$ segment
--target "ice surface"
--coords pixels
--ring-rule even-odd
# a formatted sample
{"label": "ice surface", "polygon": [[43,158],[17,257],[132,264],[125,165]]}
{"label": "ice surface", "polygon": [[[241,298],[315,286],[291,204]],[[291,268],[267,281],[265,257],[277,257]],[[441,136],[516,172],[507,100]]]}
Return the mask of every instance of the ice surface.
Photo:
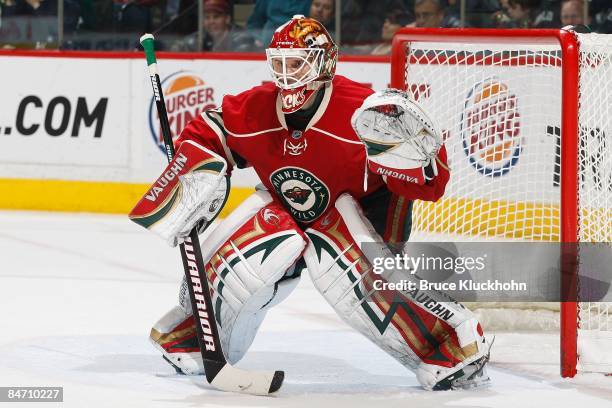
{"label": "ice surface", "polygon": [[[559,342],[557,333],[497,333],[489,371],[494,383],[489,389],[433,393],[421,390],[413,375],[339,320],[313,287],[306,275],[290,298],[270,312],[252,348],[239,366],[244,368],[285,369],[287,382],[275,397],[257,397],[219,392],[208,387],[203,377],[177,376],[146,340],[151,325],[175,303],[182,270],[179,253],[123,217],[80,214],[56,214],[0,211],[0,386],[64,386],[64,402],[43,406],[80,407],[400,407],[407,408],[430,407],[574,407],[583,408],[612,407],[612,378],[596,374],[583,374],[569,381],[558,377]],[[20,403],[16,407],[25,407],[32,404]]]}

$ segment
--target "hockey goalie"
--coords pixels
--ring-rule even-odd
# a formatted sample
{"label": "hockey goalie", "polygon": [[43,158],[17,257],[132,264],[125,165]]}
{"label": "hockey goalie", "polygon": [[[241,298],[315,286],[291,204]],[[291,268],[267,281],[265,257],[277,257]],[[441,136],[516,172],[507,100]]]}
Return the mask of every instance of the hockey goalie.
{"label": "hockey goalie", "polygon": [[[485,368],[489,350],[479,323],[469,310],[438,293],[428,294],[453,313],[440,317],[400,292],[393,294],[393,304],[370,295],[364,279],[374,260],[362,250],[367,243],[391,244],[409,240],[412,200],[439,200],[449,178],[445,149],[438,131],[426,113],[403,92],[392,90],[376,92],[335,73],[338,50],[325,28],[318,21],[297,15],[277,29],[266,52],[273,83],[260,85],[235,96],[225,96],[220,108],[206,111],[186,126],[176,142],[177,154],[150,190],[164,192],[180,184],[181,194],[156,197],[151,191],[134,208],[129,217],[176,246],[200,220],[212,221],[221,209],[229,192],[229,176],[234,168],[253,167],[263,186],[216,225],[202,244],[202,253],[211,291],[223,351],[228,362],[235,363],[246,354],[268,310],[289,296],[305,270],[319,292],[345,322],[354,328],[411,371],[426,390],[441,390],[477,387],[489,383]],[[203,370],[185,281],[179,293],[179,304],[162,317],[151,330],[151,339],[168,363],[184,374],[203,374]]]}

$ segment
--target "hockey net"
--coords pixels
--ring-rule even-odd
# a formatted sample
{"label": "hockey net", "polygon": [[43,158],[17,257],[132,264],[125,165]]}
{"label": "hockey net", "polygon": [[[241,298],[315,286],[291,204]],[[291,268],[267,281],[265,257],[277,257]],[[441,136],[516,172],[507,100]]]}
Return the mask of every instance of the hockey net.
{"label": "hockey net", "polygon": [[[444,197],[436,203],[418,201],[414,203],[411,240],[541,241],[550,242],[595,242],[612,252],[612,35],[576,34],[555,30],[464,30],[407,29],[399,31],[394,40],[391,86],[405,89],[430,113],[442,131],[448,153],[451,178]],[[496,303],[470,305],[482,319],[485,327],[511,329],[555,329],[562,325],[562,359],[566,359],[563,376],[573,376],[577,357],[580,370],[612,372],[612,358],[604,362],[597,349],[612,346],[612,306],[607,303],[560,304],[556,303]],[[577,56],[570,48],[577,43],[579,51]]]}

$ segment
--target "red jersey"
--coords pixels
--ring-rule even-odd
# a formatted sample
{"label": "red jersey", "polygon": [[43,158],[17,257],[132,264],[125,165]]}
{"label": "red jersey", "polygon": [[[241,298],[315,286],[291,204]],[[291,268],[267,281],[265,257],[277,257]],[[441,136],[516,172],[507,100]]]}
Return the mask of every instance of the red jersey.
{"label": "red jersey", "polygon": [[[439,175],[427,185],[420,186],[415,184],[390,178],[384,180],[381,176],[368,171],[365,147],[351,127],[351,118],[354,112],[373,91],[367,87],[336,74],[332,82],[326,84],[322,101],[304,130],[294,129],[288,127],[281,109],[280,95],[277,87],[273,84],[258,86],[235,96],[225,96],[220,110],[205,112],[186,126],[179,137],[179,142],[191,138],[227,159],[229,168],[252,166],[262,182],[276,200],[280,202],[299,223],[311,223],[332,206],[340,194],[347,193],[359,199],[385,186],[392,192],[410,199],[437,200],[442,195],[450,174],[439,165]],[[443,147],[438,157],[445,163],[446,153]]]}

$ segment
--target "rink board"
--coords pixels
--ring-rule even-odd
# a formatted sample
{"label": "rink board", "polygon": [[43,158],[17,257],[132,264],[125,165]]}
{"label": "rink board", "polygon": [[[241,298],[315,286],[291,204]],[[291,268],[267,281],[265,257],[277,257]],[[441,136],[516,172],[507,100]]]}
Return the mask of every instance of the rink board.
{"label": "rink board", "polygon": [[[146,63],[141,53],[112,53],[1,51],[0,60],[4,74],[0,80],[3,96],[0,100],[0,137],[4,145],[0,152],[0,188],[9,194],[0,194],[0,208],[13,209],[126,213],[167,164],[160,139],[158,125]],[[258,54],[191,54],[159,53],[158,60],[173,136],[177,135],[185,124],[203,110],[220,105],[224,95],[237,93],[270,80],[264,57]],[[339,73],[377,89],[388,87],[390,72],[388,57],[349,57],[342,59],[338,66]],[[232,181],[233,191],[225,211],[231,209],[253,190],[259,179],[252,170],[238,170],[233,173]]]}

